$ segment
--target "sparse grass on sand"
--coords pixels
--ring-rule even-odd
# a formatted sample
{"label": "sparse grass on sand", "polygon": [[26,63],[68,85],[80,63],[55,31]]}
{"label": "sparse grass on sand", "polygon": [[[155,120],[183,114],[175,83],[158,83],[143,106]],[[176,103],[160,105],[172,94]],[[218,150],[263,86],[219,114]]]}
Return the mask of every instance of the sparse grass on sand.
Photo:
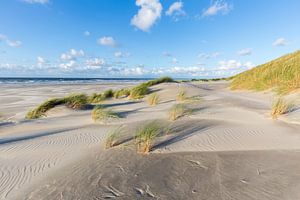
{"label": "sparse grass on sand", "polygon": [[160,127],[158,123],[159,122],[153,121],[142,126],[136,133],[135,137],[137,146],[137,150],[138,152],[143,154],[147,154],[150,152],[153,145],[155,139],[160,133]]}
{"label": "sparse grass on sand", "polygon": [[31,110],[27,113],[25,118],[28,119],[35,119],[39,118],[46,115],[44,114],[49,110],[53,108],[58,105],[60,105],[64,103],[63,99],[57,98],[53,98],[51,99],[50,99],[41,104],[36,108]]}
{"label": "sparse grass on sand", "polygon": [[149,105],[154,106],[158,104],[159,102],[159,97],[157,93],[153,93],[148,97],[147,101]]}
{"label": "sparse grass on sand", "polygon": [[178,94],[177,95],[176,100],[182,102],[186,100],[187,98],[186,91],[184,90],[180,90]]}
{"label": "sparse grass on sand", "polygon": [[277,119],[280,115],[286,114],[290,112],[291,112],[292,108],[293,108],[293,104],[289,102],[287,102],[281,97],[279,98],[274,102],[272,106],[271,115],[273,119]]}
{"label": "sparse grass on sand", "polygon": [[121,132],[121,127],[122,126],[118,127],[112,130],[108,135],[106,139],[106,141],[105,148],[108,149],[113,147],[117,145],[118,143],[118,138]]}
{"label": "sparse grass on sand", "polygon": [[233,77],[232,78],[233,80],[231,84],[231,89],[246,89],[259,91],[276,88],[279,94],[285,94],[296,90],[300,88],[300,51],[296,51],[296,52],[283,56],[277,59],[244,72]]}
{"label": "sparse grass on sand", "polygon": [[105,101],[105,99],[102,93],[94,93],[88,97],[88,102],[91,103],[99,103],[103,101],[104,99]]}
{"label": "sparse grass on sand", "polygon": [[174,121],[181,117],[182,117],[191,113],[191,110],[184,104],[174,104],[176,105],[172,106],[169,112],[169,120]]}
{"label": "sparse grass on sand", "polygon": [[95,122],[98,121],[106,122],[111,119],[118,119],[119,117],[119,115],[115,112],[109,109],[105,109],[103,106],[99,105],[98,106],[94,106],[96,107],[92,110],[92,118]]}

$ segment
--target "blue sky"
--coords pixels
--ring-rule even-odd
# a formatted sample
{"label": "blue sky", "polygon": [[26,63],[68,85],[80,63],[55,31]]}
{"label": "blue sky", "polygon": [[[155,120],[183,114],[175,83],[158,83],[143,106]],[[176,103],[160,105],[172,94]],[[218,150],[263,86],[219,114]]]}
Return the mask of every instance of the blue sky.
{"label": "blue sky", "polygon": [[53,77],[156,77],[164,75],[169,75],[175,77],[215,77],[230,76],[288,53],[298,50],[300,45],[300,0],[253,0],[249,1],[235,0],[99,0],[0,0],[0,76]]}

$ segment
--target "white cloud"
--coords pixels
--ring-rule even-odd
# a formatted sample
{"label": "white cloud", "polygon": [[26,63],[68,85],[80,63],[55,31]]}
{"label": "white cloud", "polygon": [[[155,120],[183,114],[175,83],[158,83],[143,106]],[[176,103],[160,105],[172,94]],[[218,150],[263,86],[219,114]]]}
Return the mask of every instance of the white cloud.
{"label": "white cloud", "polygon": [[92,34],[88,31],[85,31],[84,34],[86,36],[90,36]]}
{"label": "white cloud", "polygon": [[230,5],[226,2],[225,1],[217,0],[218,1],[214,1],[214,2],[210,7],[203,11],[202,16],[202,17],[206,17],[215,15],[220,14],[224,14],[222,15],[229,13],[232,9],[232,5]]}
{"label": "white cloud", "polygon": [[183,2],[179,1],[178,2],[174,2],[169,8],[166,12],[167,17],[168,16],[172,16],[176,18],[173,19],[178,20],[178,17],[181,16],[185,15],[185,11],[183,9]]}
{"label": "white cloud", "polygon": [[115,52],[114,55],[114,56],[118,58],[122,58],[129,57],[131,54],[127,52],[123,52],[117,51],[119,52]]}
{"label": "white cloud", "polygon": [[173,58],[172,61],[173,64],[177,64],[179,62],[177,58]]}
{"label": "white cloud", "polygon": [[141,7],[138,12],[131,20],[131,25],[133,25],[137,27],[139,29],[143,31],[149,31],[150,29],[161,16],[162,8],[162,6],[159,0],[136,0],[136,5],[140,7]]}
{"label": "white cloud", "polygon": [[42,57],[38,56],[37,58],[37,62],[41,64],[47,63],[46,62],[46,60]]}
{"label": "white cloud", "polygon": [[98,39],[97,43],[104,46],[116,47],[117,44],[116,43],[115,39],[112,37],[108,36],[104,36],[104,37]]}
{"label": "white cloud", "polygon": [[238,55],[243,56],[251,55],[252,53],[252,49],[250,48],[245,48],[247,49],[242,49],[237,52]]}
{"label": "white cloud", "polygon": [[73,60],[68,61],[70,62],[64,63],[59,64],[59,67],[65,70],[69,70],[76,66],[76,62]]}
{"label": "white cloud", "polygon": [[198,58],[203,59],[201,60],[207,59],[220,57],[219,56],[222,54],[218,52],[214,52],[210,54],[204,53],[202,53],[198,54]]}
{"label": "white cloud", "polygon": [[284,38],[279,38],[275,40],[272,45],[275,46],[285,46],[289,44],[289,42]]}
{"label": "white cloud", "polygon": [[80,57],[83,57],[85,54],[83,50],[79,50],[71,49],[66,53],[61,54],[60,59],[66,61],[73,60]]}
{"label": "white cloud", "polygon": [[218,69],[221,70],[226,70],[224,71],[231,70],[237,70],[246,69],[250,69],[255,66],[250,62],[242,63],[239,61],[233,60],[229,60],[227,61],[221,61],[220,60]]}
{"label": "white cloud", "polygon": [[93,58],[95,59],[90,59],[86,60],[86,65],[88,69],[98,69],[102,67],[105,63],[105,60],[101,58]]}
{"label": "white cloud", "polygon": [[32,4],[45,4],[49,3],[49,0],[23,0],[24,2]]}
{"label": "white cloud", "polygon": [[15,41],[10,40],[6,40],[7,45],[11,46],[12,47],[18,47],[22,45],[22,42],[17,40]]}

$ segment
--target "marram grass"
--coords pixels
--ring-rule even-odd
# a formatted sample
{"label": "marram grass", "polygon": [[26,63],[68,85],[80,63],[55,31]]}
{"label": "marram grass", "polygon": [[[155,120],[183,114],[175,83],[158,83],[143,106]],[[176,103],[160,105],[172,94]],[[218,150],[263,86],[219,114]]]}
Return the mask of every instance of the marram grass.
{"label": "marram grass", "polygon": [[157,93],[154,93],[150,94],[147,100],[148,104],[152,106],[154,106],[158,104],[159,102],[159,97]]}
{"label": "marram grass", "polygon": [[281,96],[280,98],[279,98],[273,103],[271,111],[271,115],[273,119],[277,119],[280,115],[286,114],[290,112],[291,112],[292,108],[293,108],[293,104],[284,100]]}
{"label": "marram grass", "polygon": [[188,114],[190,114],[191,110],[184,104],[174,104],[176,105],[172,106],[169,112],[169,120],[174,121]]}
{"label": "marram grass", "polygon": [[95,122],[99,121],[104,122],[106,122],[111,119],[118,119],[119,117],[119,115],[115,112],[109,109],[103,108],[103,107],[99,105],[100,106],[95,106],[95,108],[93,109],[91,114],[92,118]]}
{"label": "marram grass", "polygon": [[137,130],[135,137],[136,142],[137,146],[137,151],[140,153],[144,154],[148,154],[151,150],[156,137],[160,134],[160,127],[158,123],[159,122],[153,121],[142,126],[141,128]]}
{"label": "marram grass", "polygon": [[296,90],[300,88],[300,51],[296,51],[296,52],[283,56],[277,59],[237,75],[232,78],[233,80],[231,84],[231,89],[246,89],[260,91],[275,88],[277,89],[278,93],[285,94]]}
{"label": "marram grass", "polygon": [[51,109],[58,105],[60,105],[64,103],[64,101],[62,99],[58,98],[53,98],[51,99],[50,99],[41,104],[36,108],[31,110],[27,113],[25,118],[28,119],[36,119],[41,117],[46,116],[46,112]]}
{"label": "marram grass", "polygon": [[114,129],[110,132],[106,138],[105,147],[107,149],[111,148],[115,146],[117,146],[120,133],[121,133],[121,127],[121,126]]}
{"label": "marram grass", "polygon": [[181,102],[186,100],[187,98],[186,91],[184,90],[180,90],[178,94],[177,95],[176,99],[177,101],[181,101]]}
{"label": "marram grass", "polygon": [[71,94],[66,97],[62,98],[62,100],[67,107],[74,109],[81,109],[85,107],[88,102],[88,97],[84,94],[78,94],[74,93],[76,94]]}

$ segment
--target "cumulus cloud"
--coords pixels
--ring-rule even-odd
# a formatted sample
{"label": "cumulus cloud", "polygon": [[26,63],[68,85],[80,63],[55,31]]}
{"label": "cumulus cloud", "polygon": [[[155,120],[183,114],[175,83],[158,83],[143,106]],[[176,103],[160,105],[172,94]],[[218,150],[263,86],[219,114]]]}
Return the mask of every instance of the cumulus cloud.
{"label": "cumulus cloud", "polygon": [[243,56],[251,55],[252,53],[252,49],[250,48],[245,48],[247,49],[242,49],[237,52],[238,55]]}
{"label": "cumulus cloud", "polygon": [[272,45],[275,46],[285,46],[289,44],[289,42],[284,38],[279,38],[275,40]]}
{"label": "cumulus cloud", "polygon": [[32,4],[45,4],[49,3],[49,0],[23,0],[24,2]]}
{"label": "cumulus cloud", "polygon": [[18,47],[22,45],[22,42],[17,40],[13,41],[14,40],[6,40],[7,45],[9,45],[11,47]]}
{"label": "cumulus cloud", "polygon": [[117,44],[114,38],[109,36],[105,36],[103,37],[98,39],[97,43],[100,45],[112,47],[116,47],[117,45]]}
{"label": "cumulus cloud", "polygon": [[65,70],[69,70],[76,66],[77,63],[75,62],[77,61],[72,60],[68,61],[69,62],[59,64],[59,67]]}
{"label": "cumulus cloud", "polygon": [[114,53],[114,56],[118,58],[122,58],[129,57],[131,54],[127,52],[124,52],[118,51]]}
{"label": "cumulus cloud", "polygon": [[232,9],[233,8],[231,4],[230,6],[227,2],[224,1],[218,0],[213,2],[211,6],[206,9],[202,12],[202,17],[207,17],[216,15],[221,14],[225,15],[225,14],[229,13]]}
{"label": "cumulus cloud", "polygon": [[239,61],[233,60],[229,60],[227,61],[221,61],[220,60],[218,69],[221,70],[233,70],[250,69],[254,67],[254,66],[251,62],[247,62],[243,63]]}
{"label": "cumulus cloud", "polygon": [[150,29],[155,23],[159,18],[160,20],[162,10],[162,6],[159,0],[136,0],[136,5],[140,7],[140,8],[138,12],[131,20],[131,24],[141,30],[146,32],[150,30]]}
{"label": "cumulus cloud", "polygon": [[183,9],[183,2],[179,1],[178,2],[174,2],[169,8],[166,12],[166,15],[169,16],[173,16],[173,19],[177,21],[180,16],[184,16],[185,15],[185,11]]}
{"label": "cumulus cloud", "polygon": [[84,34],[86,36],[90,36],[92,34],[88,31],[85,31]]}
{"label": "cumulus cloud", "polygon": [[89,69],[99,69],[105,64],[105,60],[101,58],[92,58],[94,59],[90,59],[86,60],[86,68]]}
{"label": "cumulus cloud", "polygon": [[74,60],[75,59],[81,57],[83,57],[85,54],[83,50],[80,50],[70,49],[68,52],[61,54],[60,59],[64,61]]}

